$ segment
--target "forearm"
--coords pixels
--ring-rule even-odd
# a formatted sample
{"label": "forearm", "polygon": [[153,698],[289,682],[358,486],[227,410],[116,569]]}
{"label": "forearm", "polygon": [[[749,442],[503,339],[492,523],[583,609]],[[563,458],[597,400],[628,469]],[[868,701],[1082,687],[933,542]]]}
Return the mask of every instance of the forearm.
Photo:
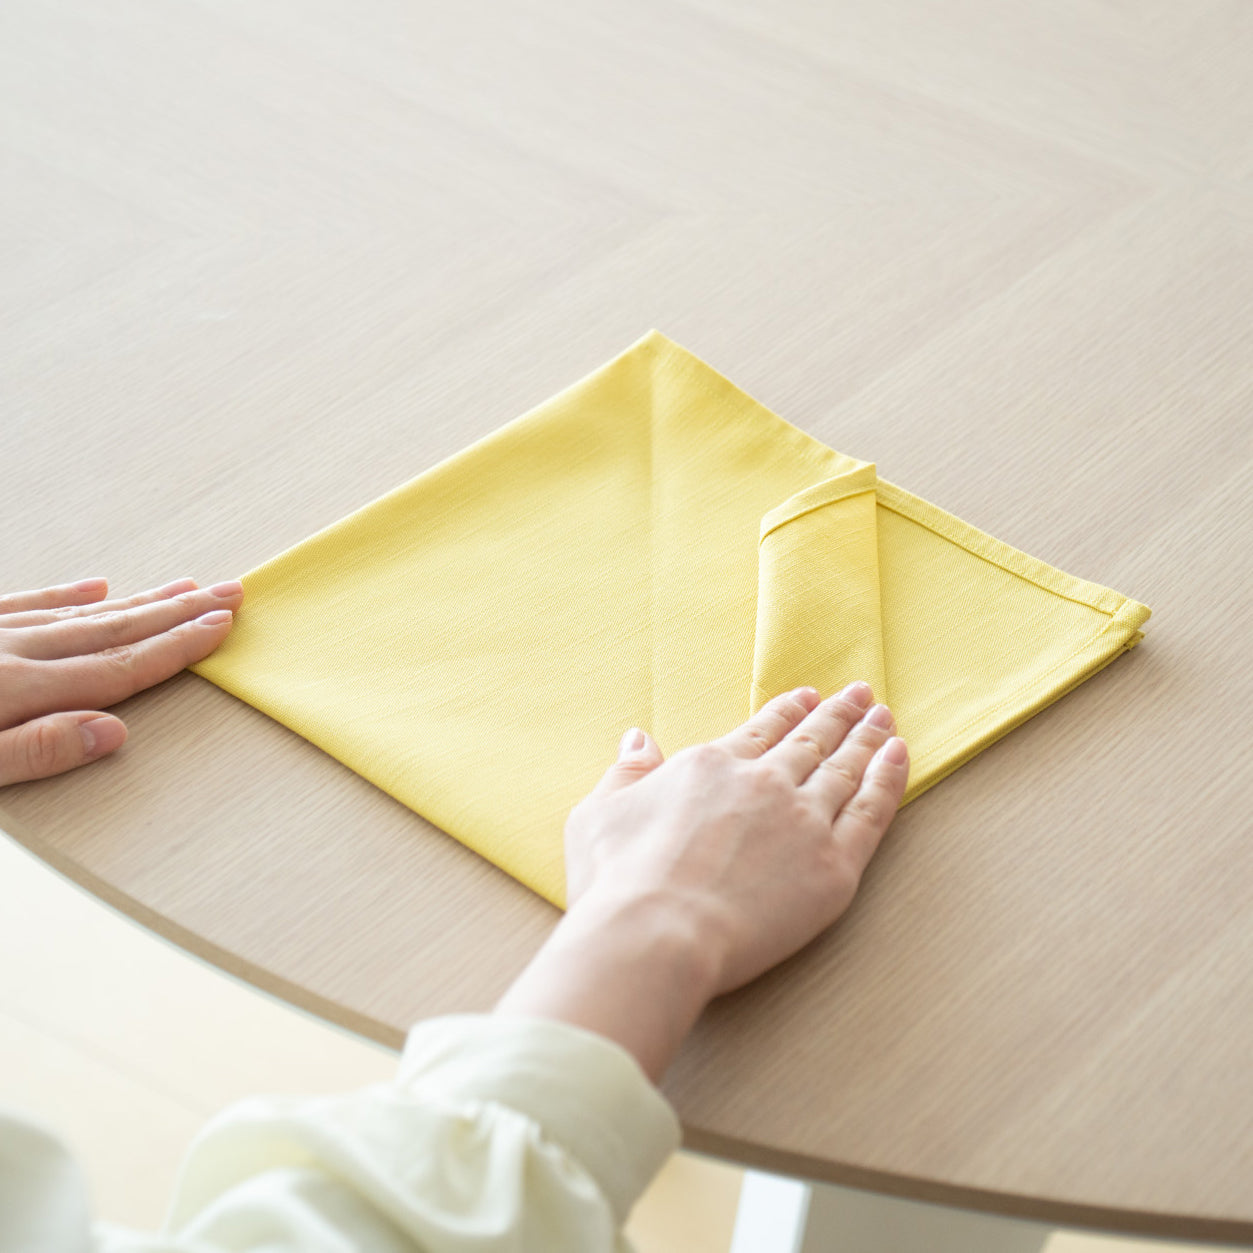
{"label": "forearm", "polygon": [[635,897],[612,900],[602,896],[582,898],[562,919],[546,943],[496,1006],[496,1014],[546,1018],[567,1022],[602,1035],[628,1050],[655,1084],[660,1079],[712,995],[718,979],[717,963],[711,949],[671,904]]}

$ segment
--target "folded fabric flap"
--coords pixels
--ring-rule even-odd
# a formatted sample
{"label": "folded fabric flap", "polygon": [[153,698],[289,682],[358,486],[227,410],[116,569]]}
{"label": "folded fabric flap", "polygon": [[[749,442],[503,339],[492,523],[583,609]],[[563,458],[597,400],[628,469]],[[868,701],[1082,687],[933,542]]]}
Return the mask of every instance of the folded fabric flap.
{"label": "folded fabric flap", "polygon": [[802,490],[763,517],[758,553],[758,598],[750,713],[778,694],[803,685],[813,686],[825,697],[859,678],[871,683],[876,701],[888,702],[881,613],[875,464],[861,462],[857,467]]}
{"label": "folded fabric flap", "polygon": [[[1112,616],[1095,616],[1096,626],[1085,632],[1072,629],[1047,642],[1025,619],[1013,645],[1033,647],[1035,656],[1015,674],[1007,670],[996,676],[983,676],[991,693],[978,703],[966,698],[962,717],[940,722],[918,704],[897,718],[911,751],[910,777],[901,805],[906,805],[1008,733],[1080,685],[1141,641],[1144,633],[1138,629],[1151,613],[1148,607],[1126,597]],[[991,632],[991,644],[1001,643],[1002,652],[1009,651],[1010,637]],[[980,667],[972,667],[965,680],[967,686],[979,681]],[[1058,657],[1060,643],[1072,645]],[[1066,604],[1060,597],[1052,597],[1055,603]],[[960,681],[953,690],[961,695]]]}
{"label": "folded fabric flap", "polygon": [[939,507],[880,479],[877,491],[884,648],[892,706],[901,734],[910,746],[910,778],[904,800],[906,804],[1137,643],[1150,609],[1109,588],[1077,578],[988,534]]}

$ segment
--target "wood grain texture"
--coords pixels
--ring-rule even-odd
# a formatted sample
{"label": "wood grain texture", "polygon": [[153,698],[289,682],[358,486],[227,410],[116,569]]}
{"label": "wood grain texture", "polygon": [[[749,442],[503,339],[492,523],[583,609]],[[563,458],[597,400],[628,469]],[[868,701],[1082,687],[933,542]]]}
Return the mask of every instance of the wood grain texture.
{"label": "wood grain texture", "polygon": [[[817,5],[794,0],[440,6],[394,0],[120,0],[108,6],[16,0],[0,10],[0,366],[2,585],[15,590],[105,573],[121,593],[180,577],[233,578],[552,396],[657,326],[801,428],[1002,540],[1152,607],[1145,641],[903,810],[844,921],[776,972],[710,1008],[665,1083],[693,1145],[771,1169],[1058,1222],[1253,1244],[1253,908],[1250,590],[1253,585],[1253,247],[1253,20],[1242,1],[1103,3]],[[390,1045],[420,1015],[489,1008],[554,922],[552,908],[295,735],[188,673],[117,707],[132,735],[119,755],[73,774],[0,792],[0,821],[39,854],[148,925],[272,991]]]}

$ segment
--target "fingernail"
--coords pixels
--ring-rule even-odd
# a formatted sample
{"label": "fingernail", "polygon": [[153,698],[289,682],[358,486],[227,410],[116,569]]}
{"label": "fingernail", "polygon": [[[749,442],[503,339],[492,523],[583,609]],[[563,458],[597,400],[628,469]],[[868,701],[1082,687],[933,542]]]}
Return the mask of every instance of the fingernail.
{"label": "fingernail", "polygon": [[811,686],[800,686],[787,694],[795,698],[804,699],[820,696],[816,689]]}
{"label": "fingernail", "polygon": [[199,616],[195,621],[201,624],[215,626],[231,621],[233,616],[230,610],[215,610]]}
{"label": "fingernail", "polygon": [[884,760],[893,765],[902,765],[906,762],[908,754],[905,742],[901,737],[890,737],[881,751]]}
{"label": "fingernail", "polygon": [[870,703],[873,693],[871,686],[864,681],[859,680],[852,683],[839,693],[840,697],[848,699],[857,706],[864,709]]}
{"label": "fingernail", "polygon": [[190,578],[182,578],[157,589],[158,594],[165,595],[172,594],[194,588],[195,584],[195,580]]}
{"label": "fingernail", "polygon": [[619,755],[637,751],[643,747],[646,738],[643,732],[637,728],[631,728],[623,736],[620,745]]}
{"label": "fingernail", "polygon": [[881,729],[890,729],[894,724],[894,718],[887,706],[877,703],[865,716],[865,721],[869,724]]}
{"label": "fingernail", "polygon": [[99,717],[79,723],[79,731],[87,758],[100,756],[117,748],[126,739],[126,729],[122,723],[110,717]]}
{"label": "fingernail", "polygon": [[77,591],[90,591],[102,584],[106,584],[108,580],[100,576],[79,581],[73,584],[72,588]]}
{"label": "fingernail", "polygon": [[214,585],[209,589],[210,593],[216,597],[225,599],[238,595],[242,592],[242,584],[238,581],[229,581]]}

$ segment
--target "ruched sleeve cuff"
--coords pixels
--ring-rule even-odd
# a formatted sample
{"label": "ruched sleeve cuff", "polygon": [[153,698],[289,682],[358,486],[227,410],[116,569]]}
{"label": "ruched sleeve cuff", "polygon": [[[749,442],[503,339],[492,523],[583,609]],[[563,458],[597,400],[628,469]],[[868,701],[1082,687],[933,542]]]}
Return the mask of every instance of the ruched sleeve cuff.
{"label": "ruched sleeve cuff", "polygon": [[632,1207],[682,1139],[677,1114],[626,1050],[604,1037],[564,1022],[538,1018],[464,1014],[424,1020],[410,1029],[396,1082],[415,1093],[443,1101],[477,1101],[498,1103],[528,1116],[592,1176],[609,1202],[619,1224],[624,1223]]}

